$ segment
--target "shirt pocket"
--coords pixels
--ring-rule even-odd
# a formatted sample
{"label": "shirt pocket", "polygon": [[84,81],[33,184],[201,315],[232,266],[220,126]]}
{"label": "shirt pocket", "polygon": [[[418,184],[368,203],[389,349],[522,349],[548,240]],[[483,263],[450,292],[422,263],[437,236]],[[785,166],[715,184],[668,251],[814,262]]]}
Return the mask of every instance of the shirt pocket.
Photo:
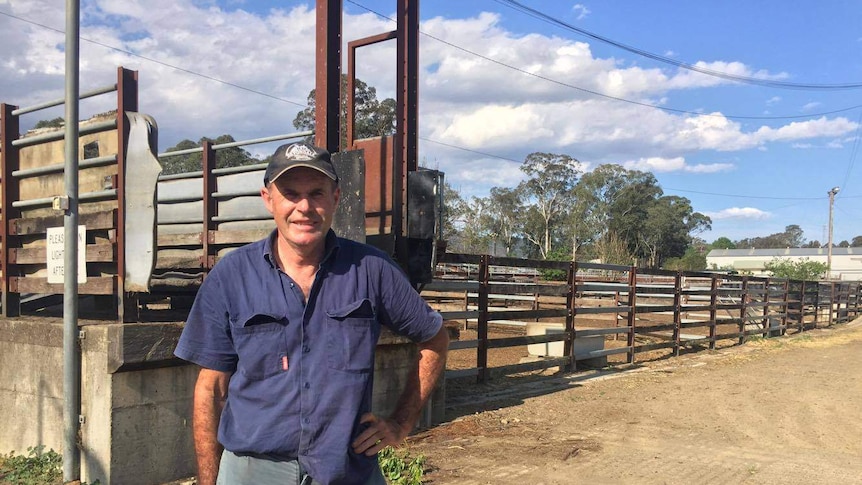
{"label": "shirt pocket", "polygon": [[333,369],[342,371],[368,373],[372,371],[374,366],[374,354],[379,332],[376,316],[370,300],[364,299],[327,311],[326,327],[327,355],[329,367]]}
{"label": "shirt pocket", "polygon": [[234,343],[238,357],[238,371],[250,380],[262,380],[284,371],[284,364],[286,360],[286,344],[284,332],[286,325],[286,321],[273,315],[263,314],[255,314],[238,318],[232,329]]}

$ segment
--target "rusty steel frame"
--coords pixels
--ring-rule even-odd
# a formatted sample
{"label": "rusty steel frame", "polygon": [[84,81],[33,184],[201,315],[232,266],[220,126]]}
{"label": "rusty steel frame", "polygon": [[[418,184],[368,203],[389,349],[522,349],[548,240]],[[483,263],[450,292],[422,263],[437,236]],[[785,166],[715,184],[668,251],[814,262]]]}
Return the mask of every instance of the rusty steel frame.
{"label": "rusty steel frame", "polygon": [[[374,217],[380,216],[378,232],[384,234],[386,226],[386,215],[391,210],[391,233],[395,238],[396,257],[407,249],[401,244],[406,235],[407,173],[418,170],[418,69],[419,0],[397,0],[397,29],[348,42],[347,92],[346,149],[358,148],[355,130],[355,106],[356,50],[362,47],[396,39],[396,122],[392,153],[387,150],[385,136],[380,145],[380,152],[366,153],[366,162],[370,165],[379,163],[381,179],[385,182],[391,157],[391,199],[384,194],[386,187],[379,187],[376,183],[366,184],[366,199],[374,201],[380,200],[381,206]],[[317,127],[325,126],[331,130],[334,125],[330,120],[317,117]],[[326,38],[318,29],[318,63],[321,58],[320,44]],[[321,84],[318,80],[317,106],[326,96],[321,96]],[[322,65],[318,64],[318,79],[322,76]],[[333,74],[331,66],[326,76],[332,80]],[[334,29],[334,23],[330,20],[327,29]],[[317,116],[323,116],[322,110],[318,109]],[[323,0],[318,0],[318,10]],[[330,88],[330,96],[335,91]],[[319,15],[318,22],[322,21]]]}
{"label": "rusty steel frame", "polygon": [[203,208],[201,242],[202,246],[201,267],[205,269],[204,278],[214,266],[216,257],[216,250],[214,244],[217,225],[212,218],[218,216],[218,206],[216,198],[212,194],[217,190],[216,157],[216,152],[211,141],[205,140],[202,144],[202,158]]}
{"label": "rusty steel frame", "polygon": [[[0,103],[0,129],[2,133],[0,157],[0,179],[3,185],[0,215],[0,240],[2,244],[2,253],[0,257],[0,268],[2,272],[2,316],[7,317],[20,316],[20,296],[13,258],[14,250],[19,244],[15,223],[21,216],[21,210],[13,205],[20,197],[19,183],[13,173],[20,168],[20,149],[12,142],[20,138],[19,114],[13,114],[17,107]],[[117,205],[112,242],[114,246],[116,267],[116,277],[113,290],[118,321],[129,321],[137,317],[138,303],[136,295],[125,292],[126,259],[125,254],[125,175],[126,151],[130,126],[125,113],[138,111],[138,73],[118,66],[117,73],[117,83],[115,87],[101,89],[93,92],[100,94],[117,91],[117,110],[116,129],[118,134],[117,157],[117,174],[111,178],[111,183],[116,192]],[[25,112],[36,111],[31,109]]]}
{"label": "rusty steel frame", "polygon": [[126,258],[125,251],[126,245],[125,182],[126,150],[129,137],[130,127],[129,121],[126,117],[126,112],[138,112],[138,72],[129,70],[119,67],[117,71],[117,129],[118,133],[117,162],[117,174],[115,186],[117,193],[116,253],[117,271],[117,285],[116,290],[118,319],[122,322],[136,320],[139,304],[138,297],[125,291]]}
{"label": "rusty steel frame", "polygon": [[342,14],[342,0],[316,0],[316,55],[315,84],[316,88],[315,109],[315,144],[333,153],[340,151],[340,101]]}
{"label": "rusty steel frame", "polygon": [[0,207],[0,242],[2,242],[2,256],[0,256],[0,270],[2,270],[2,315],[7,318],[20,315],[20,296],[17,292],[13,292],[11,286],[12,277],[11,272],[11,246],[17,246],[17,237],[13,237],[12,221],[20,216],[20,209],[14,208],[12,203],[19,198],[19,189],[12,173],[19,168],[19,148],[13,145],[12,141],[19,138],[19,117],[12,113],[19,107],[6,104],[1,104],[0,109],[0,143],[2,150],[0,154],[0,180],[3,184],[2,193],[2,207]]}

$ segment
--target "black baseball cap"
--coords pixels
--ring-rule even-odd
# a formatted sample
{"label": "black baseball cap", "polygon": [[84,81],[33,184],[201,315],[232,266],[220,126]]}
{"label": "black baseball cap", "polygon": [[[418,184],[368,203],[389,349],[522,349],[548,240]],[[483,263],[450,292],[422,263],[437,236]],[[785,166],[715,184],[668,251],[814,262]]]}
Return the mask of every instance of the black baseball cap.
{"label": "black baseball cap", "polygon": [[312,168],[326,175],[334,181],[338,183],[338,177],[331,160],[331,156],[329,152],[305,142],[298,142],[278,147],[272,157],[266,169],[264,179],[264,185],[268,185],[293,168],[302,167]]}

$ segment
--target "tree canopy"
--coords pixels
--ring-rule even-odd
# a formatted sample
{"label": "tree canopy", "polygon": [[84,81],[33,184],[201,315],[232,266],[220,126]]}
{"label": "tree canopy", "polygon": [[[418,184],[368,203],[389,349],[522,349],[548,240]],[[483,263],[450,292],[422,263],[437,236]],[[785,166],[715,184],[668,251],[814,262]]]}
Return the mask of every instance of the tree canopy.
{"label": "tree canopy", "polygon": [[[202,156],[201,152],[168,157],[164,157],[160,160],[163,168],[163,174],[167,175],[199,171],[202,170]],[[231,147],[216,151],[216,168],[222,168],[246,165],[263,162],[261,160],[254,158],[245,150],[240,147]],[[197,142],[186,139],[167,149],[166,152],[177,151],[201,147],[204,141],[208,141],[215,145],[236,142],[231,135],[225,134],[215,138],[203,137]]]}
{"label": "tree canopy", "polygon": [[[355,138],[359,139],[390,135],[394,133],[396,120],[396,101],[390,97],[380,101],[377,98],[376,88],[367,84],[361,80],[355,79],[355,118],[354,122]],[[307,98],[307,107],[298,113],[293,122],[294,127],[300,130],[315,130],[315,122],[316,90],[312,88]],[[347,138],[347,75],[342,73],[341,82],[341,98],[340,143],[342,148],[346,148]]]}
{"label": "tree canopy", "polygon": [[[464,238],[453,249],[466,252],[478,248],[504,254],[555,260],[584,260],[597,259],[605,263],[659,267],[666,259],[684,257],[691,245],[693,236],[711,226],[710,218],[694,211],[688,198],[664,195],[651,173],[628,170],[619,165],[603,165],[583,175],[578,160],[568,155],[540,152],[528,154],[520,168],[527,177],[515,188],[493,187],[487,197],[474,199],[463,204]],[[690,257],[685,264],[705,269],[705,243],[700,246],[698,258]]]}
{"label": "tree canopy", "polygon": [[770,276],[786,278],[798,280],[816,280],[821,278],[828,270],[828,266],[824,263],[811,261],[807,258],[796,260],[781,258],[773,258],[773,260],[764,264],[764,269],[770,273]]}

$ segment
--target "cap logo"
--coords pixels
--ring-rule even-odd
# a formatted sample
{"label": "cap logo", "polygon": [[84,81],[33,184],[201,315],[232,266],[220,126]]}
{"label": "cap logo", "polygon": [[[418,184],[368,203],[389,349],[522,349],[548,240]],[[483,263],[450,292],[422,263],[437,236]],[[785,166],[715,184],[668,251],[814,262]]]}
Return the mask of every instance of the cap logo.
{"label": "cap logo", "polygon": [[305,161],[314,159],[317,155],[315,151],[308,146],[303,144],[293,144],[288,146],[284,155],[287,160]]}

